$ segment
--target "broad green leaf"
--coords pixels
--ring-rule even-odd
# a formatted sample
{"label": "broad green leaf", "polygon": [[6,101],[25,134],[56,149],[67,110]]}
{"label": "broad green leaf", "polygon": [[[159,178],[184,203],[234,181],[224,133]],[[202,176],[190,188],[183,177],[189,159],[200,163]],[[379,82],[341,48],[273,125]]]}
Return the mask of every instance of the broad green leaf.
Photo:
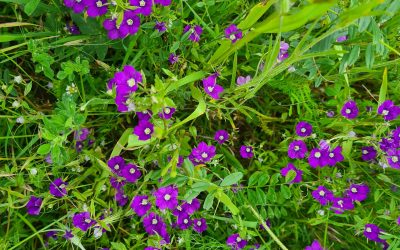
{"label": "broad green leaf", "polygon": [[51,145],[49,144],[43,144],[38,148],[37,153],[41,155],[45,155],[49,153],[51,149]]}
{"label": "broad green leaf", "polygon": [[239,212],[239,210],[236,205],[235,206],[229,197],[229,196],[224,193],[220,190],[219,190],[215,193],[215,197],[219,200],[224,204],[226,205],[233,215],[237,215]]}
{"label": "broad green leaf", "polygon": [[367,46],[365,54],[366,65],[368,69],[372,69],[373,63],[374,65],[375,55],[375,46],[371,43]]}
{"label": "broad green leaf", "polygon": [[165,94],[178,89],[187,84],[192,83],[198,80],[203,79],[206,75],[206,73],[201,71],[197,72],[195,72],[191,74],[168,85],[165,89]]}
{"label": "broad green leaf", "polygon": [[289,187],[285,185],[281,185],[281,193],[285,199],[289,199],[291,196],[291,192]]}
{"label": "broad green leaf", "polygon": [[296,173],[294,170],[290,170],[285,177],[285,182],[287,183],[291,183],[289,182],[293,181],[297,174]]}
{"label": "broad green leaf", "polygon": [[238,183],[239,180],[242,179],[243,175],[244,174],[240,172],[236,172],[229,175],[224,178],[221,183],[220,186],[224,187],[225,186],[230,186],[234,184]]}
{"label": "broad green leaf", "polygon": [[25,5],[24,10],[24,12],[29,16],[31,16],[37,8],[40,3],[40,0],[31,0]]}
{"label": "broad green leaf", "polygon": [[122,150],[128,142],[130,134],[131,135],[133,131],[133,129],[131,128],[127,128],[129,129],[126,129],[120,138],[115,145],[113,150],[110,156],[110,158],[114,157],[115,156],[120,155],[120,154]]}
{"label": "broad green leaf", "polygon": [[214,195],[213,193],[209,193],[205,199],[204,202],[203,207],[205,210],[209,210],[212,207],[214,199]]}

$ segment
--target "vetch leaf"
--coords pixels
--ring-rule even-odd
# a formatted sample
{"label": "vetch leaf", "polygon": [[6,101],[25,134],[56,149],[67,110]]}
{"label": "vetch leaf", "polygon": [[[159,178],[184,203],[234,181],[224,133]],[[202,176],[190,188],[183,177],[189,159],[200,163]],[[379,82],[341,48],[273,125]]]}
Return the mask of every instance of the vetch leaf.
{"label": "vetch leaf", "polygon": [[238,183],[239,180],[242,179],[243,175],[244,174],[240,172],[236,172],[229,175],[224,178],[221,183],[220,186],[224,187],[225,186],[230,186],[234,184]]}
{"label": "vetch leaf", "polygon": [[43,144],[38,148],[37,153],[41,155],[45,155],[49,153],[51,149],[51,145],[49,144]]}

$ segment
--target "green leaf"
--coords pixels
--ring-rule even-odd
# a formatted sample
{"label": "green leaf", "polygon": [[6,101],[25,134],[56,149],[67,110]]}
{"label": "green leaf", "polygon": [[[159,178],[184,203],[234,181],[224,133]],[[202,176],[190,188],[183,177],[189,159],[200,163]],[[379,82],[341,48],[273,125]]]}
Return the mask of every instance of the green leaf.
{"label": "green leaf", "polygon": [[379,102],[379,105],[383,103],[386,99],[387,88],[388,83],[387,76],[387,68],[384,69],[382,84],[380,90],[378,104]]}
{"label": "green leaf", "polygon": [[291,192],[289,187],[285,185],[282,185],[281,188],[281,192],[282,194],[285,199],[289,199],[291,196]]}
{"label": "green leaf", "polygon": [[115,145],[115,146],[110,156],[110,158],[111,158],[115,156],[120,155],[121,152],[123,148],[127,143],[129,139],[129,136],[132,134],[133,130],[132,128],[127,128],[129,129],[126,129],[118,141]]}
{"label": "green leaf", "polygon": [[214,199],[214,195],[213,193],[209,193],[205,199],[204,202],[203,207],[205,210],[209,210],[212,207]]}
{"label": "green leaf", "polygon": [[242,179],[243,175],[244,174],[240,172],[236,172],[229,175],[224,178],[221,183],[220,186],[224,187],[225,186],[230,186],[234,184],[238,183],[239,180]]}
{"label": "green leaf", "polygon": [[40,0],[30,0],[24,7],[24,12],[29,16],[31,16],[37,8],[40,3]]}
{"label": "green leaf", "polygon": [[37,153],[41,155],[46,155],[50,152],[51,148],[51,145],[49,144],[43,144],[38,148]]}
{"label": "green leaf", "polygon": [[250,186],[256,186],[258,183],[259,176],[261,175],[261,172],[257,171],[258,172],[255,172],[250,176],[248,184]]}
{"label": "green leaf", "polygon": [[195,72],[183,78],[178,80],[167,86],[165,90],[165,94],[166,94],[172,91],[176,90],[189,83],[192,83],[205,77],[206,76],[205,72],[199,71],[200,72]]}
{"label": "green leaf", "polygon": [[199,193],[208,189],[211,185],[210,183],[202,181],[198,182],[197,182],[192,185],[192,190],[196,192],[200,192]]}
{"label": "green leaf", "polygon": [[229,197],[229,196],[224,193],[220,190],[218,190],[215,195],[216,198],[226,205],[233,215],[237,215],[239,212],[239,210],[236,205],[235,206]]}
{"label": "green leaf", "polygon": [[111,242],[111,249],[114,250],[127,250],[127,249],[123,243],[119,242]]}
{"label": "green leaf", "polygon": [[375,46],[371,43],[367,46],[365,54],[366,65],[368,69],[372,69],[373,63],[374,65],[375,55]]}
{"label": "green leaf", "polygon": [[360,54],[360,46],[357,45],[353,47],[349,55],[349,57],[347,61],[347,65],[350,66],[352,66],[357,60]]}
{"label": "green leaf", "polygon": [[24,96],[27,96],[30,92],[32,88],[32,82],[29,82],[25,87],[24,92]]}
{"label": "green leaf", "polygon": [[293,181],[297,174],[296,173],[294,170],[290,170],[285,177],[285,182],[287,183],[291,183],[289,182]]}

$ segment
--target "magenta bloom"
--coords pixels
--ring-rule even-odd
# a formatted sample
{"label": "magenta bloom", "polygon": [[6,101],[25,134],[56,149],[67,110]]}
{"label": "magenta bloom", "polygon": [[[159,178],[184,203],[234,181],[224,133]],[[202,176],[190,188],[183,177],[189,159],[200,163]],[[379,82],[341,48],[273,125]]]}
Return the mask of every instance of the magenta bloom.
{"label": "magenta bloom", "polygon": [[192,224],[193,222],[190,218],[188,214],[183,214],[177,218],[177,224],[178,228],[182,229],[180,230],[185,230],[189,228]]}
{"label": "magenta bloom", "polygon": [[68,184],[67,182],[63,182],[61,178],[57,178],[50,184],[49,189],[50,193],[54,196],[59,198],[65,196],[67,193],[66,187]]}
{"label": "magenta bloom", "polygon": [[218,144],[222,144],[228,140],[229,138],[229,133],[227,131],[223,130],[220,130],[216,131],[216,132],[214,136],[214,140],[216,140]]}
{"label": "magenta bloom", "polygon": [[127,181],[133,183],[137,181],[141,176],[142,175],[140,171],[136,165],[129,163],[123,167],[123,168],[121,172],[121,176],[125,178],[126,180]]}
{"label": "magenta bloom", "polygon": [[89,17],[95,17],[100,16],[106,14],[108,9],[107,0],[86,0],[85,3],[87,4],[88,10],[87,8],[87,13]]}
{"label": "magenta bloom", "polygon": [[280,49],[277,60],[278,62],[282,62],[283,60],[287,59],[289,55],[288,51],[289,47],[289,44],[283,41],[281,41],[280,44]]}
{"label": "magenta bloom", "polygon": [[193,228],[196,232],[201,233],[207,230],[207,224],[205,219],[203,218],[199,218],[201,219],[194,219],[193,222]]}
{"label": "magenta bloom", "polygon": [[123,186],[124,188],[125,182],[122,178],[118,178],[111,176],[110,179],[110,183],[112,187],[118,190],[122,190]]}
{"label": "magenta bloom", "polygon": [[365,146],[367,147],[363,147],[361,151],[362,151],[362,155],[361,158],[365,161],[370,161],[375,159],[377,155],[377,152],[373,146]]}
{"label": "magenta bloom", "polygon": [[193,27],[189,26],[191,25],[186,25],[183,32],[184,33],[190,32],[189,39],[194,42],[199,42],[200,38],[201,33],[202,35],[203,28],[202,30],[201,26],[196,25]]}
{"label": "magenta bloom", "polygon": [[251,146],[248,146],[242,145],[240,149],[240,154],[242,158],[252,158],[254,156],[253,149]]}
{"label": "magenta bloom", "polygon": [[143,120],[139,122],[139,123],[134,129],[134,134],[138,136],[139,140],[146,140],[150,139],[154,131],[154,127],[153,124],[146,120]]}
{"label": "magenta bloom", "polygon": [[79,35],[80,33],[79,27],[72,23],[71,24],[67,23],[66,26],[66,27],[70,34],[71,33],[73,35]]}
{"label": "magenta bloom", "polygon": [[178,62],[179,58],[180,57],[175,54],[173,53],[172,52],[169,56],[168,61],[169,59],[169,61],[172,65]]}
{"label": "magenta bloom", "polygon": [[107,164],[113,173],[120,175],[121,172],[125,165],[125,160],[120,156],[113,156],[107,163]]}
{"label": "magenta bloom", "polygon": [[286,177],[290,170],[291,170],[295,171],[296,175],[295,178],[289,183],[298,183],[302,181],[302,170],[296,168],[293,163],[288,163],[288,165],[284,168],[280,169],[282,170],[280,171],[282,176]]}
{"label": "magenta bloom", "polygon": [[216,83],[216,80],[218,76],[218,74],[213,74],[207,77],[208,78],[203,79],[203,86],[206,93],[214,99],[220,99],[220,95],[224,90],[224,88]]}
{"label": "magenta bloom", "polygon": [[133,198],[131,205],[132,210],[139,216],[141,217],[145,215],[150,209],[152,205],[148,199],[148,196],[144,195],[142,196],[138,195]]}
{"label": "magenta bloom", "polygon": [[343,36],[339,36],[336,40],[336,42],[342,42],[347,40],[347,36],[345,35]]}
{"label": "magenta bloom", "polygon": [[153,235],[157,233],[157,234],[161,235],[166,233],[166,225],[160,216],[152,212],[148,214],[148,216],[143,219],[143,224],[146,231],[149,235]]}
{"label": "magenta bloom", "polygon": [[306,246],[304,250],[324,250],[324,249],[321,245],[317,240],[314,240],[310,246]]}
{"label": "magenta bloom", "polygon": [[147,16],[151,14],[152,10],[153,1],[151,0],[129,0],[130,4],[133,6],[138,7],[134,10],[136,14],[137,13],[141,14],[145,16]]}
{"label": "magenta bloom", "polygon": [[187,214],[191,215],[199,209],[201,204],[200,205],[200,201],[196,198],[195,198],[190,201],[186,201],[186,202],[182,204],[182,210],[186,212]]}
{"label": "magenta bloom", "polygon": [[345,195],[349,197],[353,200],[356,201],[360,201],[360,202],[366,199],[367,199],[368,195],[370,191],[367,185],[365,184],[351,184],[348,190],[347,189]]}
{"label": "magenta bloom", "polygon": [[[119,38],[123,38],[124,36],[121,35],[119,29],[117,28],[116,21],[118,20],[114,19],[105,19],[103,22],[103,26],[107,31],[107,35],[110,40],[114,40]],[[108,89],[112,89],[112,86],[111,88]]]}
{"label": "magenta bloom", "polygon": [[240,249],[242,249],[246,247],[247,243],[247,241],[239,236],[239,234],[233,234],[229,236],[226,241],[226,244],[231,247],[231,249],[235,250]]}
{"label": "magenta bloom", "polygon": [[124,11],[124,15],[123,19],[119,28],[121,38],[126,36],[129,35],[133,35],[137,33],[139,29],[140,25],[140,18],[136,15],[135,11],[128,10],[130,11]]}
{"label": "magenta bloom", "polygon": [[142,74],[133,67],[133,66],[129,65],[125,65],[123,69],[123,71],[117,72],[114,77],[115,82],[116,80],[117,90],[118,92],[129,93],[135,92],[138,88],[138,84],[142,82]]}
{"label": "magenta bloom", "polygon": [[139,121],[146,120],[150,120],[152,116],[152,111],[150,110],[145,110],[141,112],[136,112],[137,118],[138,116]]}
{"label": "magenta bloom", "polygon": [[400,114],[400,107],[394,105],[393,101],[389,100],[385,100],[378,108],[378,114],[379,114],[384,116],[384,120],[387,121],[395,120]]}
{"label": "magenta bloom", "polygon": [[345,159],[344,158],[342,154],[342,148],[341,146],[337,146],[337,147],[332,150],[333,151],[327,152],[328,156],[327,157],[327,161],[328,165],[333,166],[337,164],[335,163],[341,162]]}
{"label": "magenta bloom", "polygon": [[239,76],[236,81],[237,85],[240,86],[245,84],[249,82],[250,80],[251,82],[251,76],[249,75],[245,77],[243,76]]}
{"label": "magenta bloom", "polygon": [[395,128],[397,129],[392,130],[391,134],[392,132],[392,135],[393,141],[399,145],[400,147],[400,127]]}
{"label": "magenta bloom", "polygon": [[341,113],[345,118],[350,119],[354,119],[358,116],[359,112],[359,110],[357,106],[356,102],[355,102],[351,100],[347,102],[346,102],[342,108],[341,111]]}
{"label": "magenta bloom", "polygon": [[178,199],[177,201],[178,193],[178,189],[173,187],[174,186],[165,186],[167,187],[162,187],[155,191],[153,195],[157,198],[156,199],[155,203],[158,208],[162,210],[166,209],[170,209],[171,210],[175,209],[178,204]]}
{"label": "magenta bloom", "polygon": [[315,168],[318,167],[323,167],[327,165],[328,163],[328,151],[319,149],[317,148],[313,148],[315,149],[312,149],[309,156],[308,161],[311,167]]}
{"label": "magenta bloom", "polygon": [[90,218],[90,213],[88,212],[81,212],[83,213],[78,213],[73,216],[72,221],[74,226],[82,230],[82,231],[86,231],[92,226],[96,223],[95,221]]}
{"label": "magenta bloom", "polygon": [[160,22],[156,21],[156,23],[154,27],[157,31],[158,29],[158,32],[162,32],[166,31],[167,28],[166,27],[165,22]]}
{"label": "magenta bloom", "polygon": [[235,24],[232,24],[225,29],[225,37],[232,41],[232,43],[234,43],[238,40],[242,38],[242,31],[240,29],[239,30]]}
{"label": "magenta bloom", "polygon": [[172,107],[166,107],[164,108],[163,108],[162,112],[161,112],[158,114],[161,119],[163,119],[167,120],[171,119],[173,114],[175,113],[176,109]]}
{"label": "magenta bloom", "polygon": [[126,205],[129,200],[127,196],[127,194],[126,196],[122,189],[121,190],[117,190],[116,194],[115,192],[115,197],[114,197],[119,207],[120,205],[121,207]]}
{"label": "magenta bloom", "polygon": [[82,13],[86,6],[86,2],[83,0],[64,0],[64,3],[66,7],[73,9],[74,13]]}
{"label": "magenta bloom", "polygon": [[351,198],[343,197],[345,198],[337,197],[339,198],[334,197],[332,202],[332,206],[331,209],[334,210],[335,213],[340,214],[344,212],[346,210],[350,210],[354,209],[354,205],[352,200]]}
{"label": "magenta bloom", "polygon": [[155,5],[156,4],[160,4],[164,6],[169,6],[171,4],[171,0],[154,0]]}
{"label": "magenta bloom", "polygon": [[300,140],[295,140],[289,144],[288,150],[288,154],[289,158],[294,159],[303,159],[308,151],[307,147],[304,141]]}
{"label": "magenta bloom", "polygon": [[318,201],[321,205],[325,205],[329,202],[332,202],[334,198],[334,196],[332,192],[330,190],[323,186],[319,186],[317,189],[312,192],[312,195],[314,199]]}
{"label": "magenta bloom", "polygon": [[75,236],[72,234],[72,230],[66,230],[63,236],[66,240],[69,240],[73,238]]}
{"label": "magenta bloom", "polygon": [[193,160],[192,162],[200,164],[201,163],[205,163],[211,161],[211,159],[215,156],[216,152],[216,150],[215,146],[206,144],[205,142],[200,142],[197,147],[192,149],[191,153],[189,158]]}
{"label": "magenta bloom", "polygon": [[86,140],[90,132],[89,129],[85,128],[81,128],[83,129],[77,130],[74,132],[74,139],[77,141],[82,141]]}
{"label": "magenta bloom", "polygon": [[41,209],[42,201],[44,201],[40,198],[33,196],[31,196],[27,204],[26,205],[27,213],[30,215],[39,215]]}
{"label": "magenta bloom", "polygon": [[184,216],[182,215],[187,215],[188,213],[183,209],[181,205],[178,205],[172,212],[172,213],[175,217]]}
{"label": "magenta bloom", "polygon": [[381,231],[381,230],[377,225],[373,224],[366,224],[364,230],[364,236],[368,239],[370,240],[379,242],[381,239],[380,240],[379,235]]}
{"label": "magenta bloom", "polygon": [[299,136],[304,137],[309,136],[311,135],[313,130],[312,125],[304,121],[300,121],[296,126],[296,134]]}

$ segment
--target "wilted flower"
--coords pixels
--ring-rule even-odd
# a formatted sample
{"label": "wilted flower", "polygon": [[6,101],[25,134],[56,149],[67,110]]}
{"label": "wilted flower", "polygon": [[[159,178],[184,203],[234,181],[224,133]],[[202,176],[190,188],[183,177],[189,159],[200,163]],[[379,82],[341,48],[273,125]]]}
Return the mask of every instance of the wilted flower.
{"label": "wilted flower", "polygon": [[75,236],[72,234],[72,230],[66,230],[63,236],[65,239],[69,240],[73,238]]}
{"label": "wilted flower", "polygon": [[249,75],[245,77],[243,76],[239,76],[236,81],[237,85],[239,85],[240,86],[245,84],[249,82],[250,80],[251,82],[251,76]]}
{"label": "wilted flower", "polygon": [[125,206],[126,204],[129,200],[127,196],[122,189],[120,189],[115,193],[115,197],[114,197],[119,207],[120,206]]}
{"label": "wilted flower", "polygon": [[90,132],[89,129],[85,128],[81,128],[83,129],[77,130],[75,131],[74,135],[74,139],[77,141],[82,141],[86,140]]}
{"label": "wilted flower", "polygon": [[341,36],[339,36],[336,40],[336,42],[342,42],[347,40],[347,36],[345,35]]}
{"label": "wilted flower", "polygon": [[160,22],[156,21],[156,23],[154,27],[157,31],[158,29],[158,32],[162,32],[166,31],[167,28],[166,27],[165,22]]}
{"label": "wilted flower", "polygon": [[343,197],[345,198],[337,197],[339,198],[334,197],[332,203],[332,208],[330,209],[334,210],[335,213],[340,214],[344,212],[346,210],[350,210],[354,209],[354,206],[353,202],[351,198]]}
{"label": "wilted flower", "polygon": [[74,13],[82,13],[86,6],[86,2],[82,0],[64,0],[64,3],[66,7],[73,9]]}
{"label": "wilted flower", "polygon": [[110,179],[110,183],[112,187],[118,190],[120,190],[124,187],[125,183],[125,182],[122,178],[118,178],[111,176]]}

